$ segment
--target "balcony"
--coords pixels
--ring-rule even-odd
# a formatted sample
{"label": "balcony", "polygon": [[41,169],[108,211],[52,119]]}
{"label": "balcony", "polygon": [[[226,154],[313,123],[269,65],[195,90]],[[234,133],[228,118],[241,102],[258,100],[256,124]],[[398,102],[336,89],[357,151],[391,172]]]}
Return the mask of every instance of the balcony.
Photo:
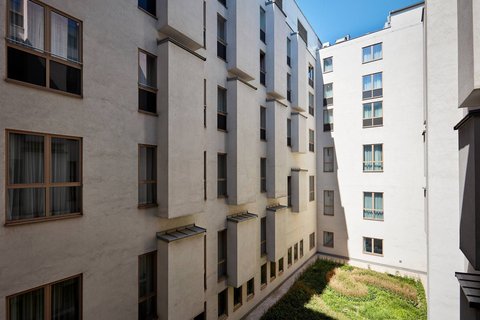
{"label": "balcony", "polygon": [[[205,140],[204,136],[203,117],[203,83],[204,79],[203,58],[167,39],[160,42],[158,48],[158,83],[161,83],[157,96],[158,108],[158,125],[157,129],[158,153],[158,178],[159,182],[157,195],[159,206],[159,215],[164,218],[176,218],[201,212],[204,206],[203,185],[203,155]],[[185,74],[189,74],[189,81],[185,82]],[[189,130],[184,130],[187,125]],[[189,181],[188,185],[184,181]]]}
{"label": "balcony", "polygon": [[230,78],[227,82],[227,109],[228,113],[227,120],[228,135],[227,152],[229,161],[227,170],[228,196],[228,203],[232,205],[239,205],[255,202],[257,189],[251,187],[258,184],[258,177],[256,168],[259,168],[259,159],[256,152],[251,152],[247,151],[257,144],[258,140],[258,129],[260,125],[259,111],[254,92],[256,88],[237,78]]}
{"label": "balcony", "polygon": [[288,211],[286,210],[287,206],[277,205],[278,206],[268,207],[267,210],[267,250],[268,260],[273,262],[277,261],[284,256],[287,250],[286,238],[287,228],[287,217]]}
{"label": "balcony", "polygon": [[227,217],[227,263],[228,285],[237,288],[245,283],[253,277],[257,271],[258,260],[260,256],[259,245],[260,242],[259,233],[260,228],[258,216],[251,213],[247,212],[233,215]]}
{"label": "balcony", "polygon": [[158,252],[157,257],[157,301],[159,316],[160,319],[176,320],[177,319],[192,319],[197,315],[204,311],[205,291],[205,266],[204,262],[205,256],[205,237],[206,229],[194,225],[190,225],[175,229],[157,233],[157,248]]}
{"label": "balcony", "polygon": [[158,0],[158,27],[159,31],[181,43],[192,50],[196,50],[203,46],[203,32],[204,28],[203,13],[203,1],[179,0]]}

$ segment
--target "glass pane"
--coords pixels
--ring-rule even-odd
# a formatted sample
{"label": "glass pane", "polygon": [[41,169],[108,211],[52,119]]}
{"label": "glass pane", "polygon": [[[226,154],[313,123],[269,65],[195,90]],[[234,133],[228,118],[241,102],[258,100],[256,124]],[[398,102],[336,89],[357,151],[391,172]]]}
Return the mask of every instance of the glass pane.
{"label": "glass pane", "polygon": [[260,109],[260,127],[262,128],[266,128],[266,109],[262,107]]}
{"label": "glass pane", "polygon": [[382,73],[378,73],[373,75],[373,89],[378,89],[382,88]]}
{"label": "glass pane", "polygon": [[8,63],[7,67],[8,71],[8,78],[11,79],[29,83],[36,85],[46,87],[46,61],[45,59],[32,54],[9,47],[8,50]]}
{"label": "glass pane", "polygon": [[328,59],[324,59],[324,72],[328,72],[333,70],[333,62],[332,58],[326,58]]}
{"label": "glass pane", "polygon": [[156,89],[156,58],[143,52],[139,52],[139,83]]}
{"label": "glass pane", "polygon": [[223,41],[224,42],[226,42],[225,25],[225,21],[223,18],[219,17],[217,19],[217,38]]}
{"label": "glass pane", "polygon": [[383,211],[383,194],[381,193],[375,193],[374,196],[375,205],[375,209],[378,210]]}
{"label": "glass pane", "polygon": [[138,6],[151,14],[155,16],[156,16],[156,1],[154,0],[138,0]]}
{"label": "glass pane", "polygon": [[59,138],[51,138],[51,182],[80,182],[80,141],[71,139]]}
{"label": "glass pane", "polygon": [[55,187],[50,189],[50,198],[51,212],[53,216],[65,214],[76,213],[81,213],[81,187]]}
{"label": "glass pane", "polygon": [[324,98],[332,98],[333,96],[333,84],[332,83],[324,85]]}
{"label": "glass pane", "polygon": [[156,308],[156,296],[147,299],[139,304],[138,319],[141,320],[152,320],[157,319]]}
{"label": "glass pane", "polygon": [[382,145],[380,144],[376,145],[374,147],[375,154],[374,152],[374,160],[377,161],[382,161]]}
{"label": "glass pane", "polygon": [[156,198],[157,192],[156,187],[156,183],[149,183],[147,184],[140,184],[139,187],[139,204],[141,205],[152,204],[156,204]]}
{"label": "glass pane", "polygon": [[226,97],[226,90],[219,88],[218,87],[217,96],[217,108],[218,112],[226,113],[227,112]]}
{"label": "glass pane", "polygon": [[52,61],[50,63],[50,87],[54,89],[78,95],[82,94],[81,93],[82,81],[82,71],[76,68]]}
{"label": "glass pane", "polygon": [[368,76],[363,76],[363,91],[367,91],[372,90],[372,79],[371,75],[366,75]]}
{"label": "glass pane", "polygon": [[223,130],[227,130],[227,119],[226,115],[222,114],[217,114],[217,128]]}
{"label": "glass pane", "polygon": [[140,155],[139,164],[140,162],[139,171],[139,181],[149,181],[156,180],[156,148],[152,147],[141,146],[139,151]]}
{"label": "glass pane", "polygon": [[80,320],[80,282],[79,278],[76,278],[68,280],[52,285],[52,320]]}
{"label": "glass pane", "polygon": [[373,205],[372,200],[372,194],[370,193],[364,193],[364,208],[368,209],[372,209],[373,208],[372,203]]}
{"label": "glass pane", "polygon": [[44,47],[44,8],[41,6],[31,1],[25,0],[10,0],[10,11],[9,16],[10,20],[9,27],[9,38],[17,42],[43,51]]}
{"label": "glass pane", "polygon": [[363,58],[363,62],[368,62],[372,60],[372,58],[371,47],[367,47],[362,49],[363,53],[362,54]]}
{"label": "glass pane", "polygon": [[370,252],[371,254],[372,250],[372,239],[370,238],[364,238],[364,251],[366,252]]}
{"label": "glass pane", "polygon": [[9,172],[9,180],[10,184],[19,184],[44,183],[44,136],[28,135],[25,134],[9,133],[9,156],[8,160]]}
{"label": "glass pane", "polygon": [[59,14],[55,12],[51,12],[51,51],[53,55],[66,59],[74,61],[80,61],[80,24],[73,20]]}
{"label": "glass pane", "polygon": [[155,263],[156,253],[151,253],[140,256],[139,261],[139,299],[151,293],[155,293]]}
{"label": "glass pane", "polygon": [[266,30],[266,17],[265,10],[262,8],[260,8],[260,29],[264,31]]}
{"label": "glass pane", "polygon": [[381,59],[382,57],[382,44],[377,44],[373,46],[373,59],[376,60]]}
{"label": "glass pane", "polygon": [[44,307],[44,290],[45,289],[42,288],[22,294],[21,294],[9,299],[9,304],[10,316],[9,320],[43,320],[45,312]]}
{"label": "glass pane", "polygon": [[156,113],[156,103],[157,105],[156,93],[149,91],[141,89],[139,89],[139,110],[141,110],[152,113]]}
{"label": "glass pane", "polygon": [[382,117],[383,114],[382,109],[382,102],[375,102],[374,105],[374,117]]}
{"label": "glass pane", "polygon": [[373,239],[374,241],[374,253],[377,254],[383,254],[383,241],[380,239]]}
{"label": "glass pane", "polygon": [[372,108],[370,103],[363,105],[363,119],[368,119],[372,118]]}
{"label": "glass pane", "polygon": [[45,188],[28,188],[24,189],[8,189],[8,203],[7,212],[8,220],[11,221],[26,219],[36,218],[45,216]]}

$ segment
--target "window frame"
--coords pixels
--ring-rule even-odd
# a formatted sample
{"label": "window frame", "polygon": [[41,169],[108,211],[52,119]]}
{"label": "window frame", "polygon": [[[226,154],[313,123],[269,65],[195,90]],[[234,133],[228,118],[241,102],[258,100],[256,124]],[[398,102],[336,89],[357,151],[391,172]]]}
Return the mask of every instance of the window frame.
{"label": "window frame", "polygon": [[[217,198],[228,198],[228,188],[227,183],[228,179],[227,160],[227,153],[217,153]],[[218,170],[219,162],[218,160],[219,156],[224,156],[225,158],[225,169],[224,167],[225,178],[219,178],[218,175]],[[221,182],[225,183],[225,194],[220,194],[219,192],[218,183]]]}
{"label": "window frame", "polygon": [[[334,125],[333,121],[334,114],[333,116],[334,110],[333,108],[324,108],[323,111],[323,132],[333,132],[334,130]],[[329,119],[332,118],[332,122],[325,123],[325,114],[327,113]],[[331,113],[331,118],[329,114],[329,113]]]}
{"label": "window frame", "polygon": [[298,261],[299,257],[298,243],[295,243],[293,247],[294,248],[293,251],[293,260],[295,264]]}
{"label": "window frame", "polygon": [[267,158],[265,157],[261,157],[260,160],[260,192],[262,193],[266,193],[267,191],[267,174],[266,176],[267,170]]}
{"label": "window frame", "polygon": [[[334,83],[332,82],[328,82],[330,83],[325,83],[323,86],[323,106],[326,107],[333,106],[334,102],[333,103],[334,94],[333,89],[334,91]],[[326,95],[327,91],[326,88],[329,87],[331,88],[330,93],[331,91],[331,97],[327,97]],[[362,84],[363,86],[363,81]]]}
{"label": "window frame", "polygon": [[[240,308],[243,304],[243,285],[242,285],[237,288],[233,287],[233,310],[234,312]],[[238,294],[239,302],[235,304],[236,293]]]}
{"label": "window frame", "polygon": [[[224,229],[217,232],[217,281],[219,282],[224,280],[228,278],[227,263],[228,259],[227,250],[228,242],[227,229]],[[222,243],[223,249],[223,256],[224,254],[222,261],[220,258],[220,253],[218,249],[221,240],[222,241],[224,240],[225,242],[226,243]],[[225,274],[219,274],[220,266],[224,265],[225,270]],[[222,239],[221,237],[222,234]],[[224,238],[223,237],[224,234]]]}
{"label": "window frame", "polygon": [[286,97],[288,102],[292,102],[292,75],[289,73],[287,73],[287,97]]}
{"label": "window frame", "polygon": [[[328,57],[324,58],[322,62],[323,64],[323,72],[324,74],[333,72],[333,56]],[[327,60],[330,59],[331,61],[331,70],[326,71],[325,65],[325,61]]]}
{"label": "window frame", "polygon": [[[383,60],[383,42],[377,42],[379,43],[374,43],[374,44],[363,47],[362,48],[361,52],[362,64],[370,63],[373,62],[381,60]],[[377,59],[374,59],[373,50],[374,46],[376,46],[377,45],[381,45],[381,57]],[[364,58],[364,54],[363,56],[364,49],[368,49],[366,48],[370,48],[371,58],[372,56],[371,60],[365,61]]]}
{"label": "window frame", "polygon": [[315,131],[311,129],[309,129],[309,151],[311,152],[315,152]]}
{"label": "window frame", "polygon": [[289,247],[287,250],[287,267],[290,268],[292,266],[293,262],[293,247]]}
{"label": "window frame", "polygon": [[[324,147],[323,150],[323,172],[326,173],[331,173],[335,171],[335,160],[334,147]],[[326,161],[326,156],[325,152],[329,149],[331,149],[332,155],[332,161]],[[327,171],[326,168],[326,164],[331,164],[331,166],[332,170]]]}
{"label": "window frame", "polygon": [[315,232],[314,232],[309,235],[309,249],[311,250],[315,248]]}
{"label": "window frame", "polygon": [[29,289],[10,295],[6,296],[6,318],[10,319],[11,315],[10,304],[10,300],[18,296],[42,289],[44,290],[44,310],[45,320],[52,320],[52,315],[47,313],[51,310],[50,306],[52,302],[52,287],[57,284],[74,279],[78,278],[79,282],[79,311],[80,319],[83,319],[83,274],[78,274],[56,281],[52,282]]}
{"label": "window frame", "polygon": [[[362,240],[363,240],[363,244],[362,245],[363,249],[363,253],[365,254],[379,256],[383,257],[384,255],[384,239],[375,238],[371,237],[366,237],[364,236]],[[382,252],[381,254],[377,253],[375,253],[375,240],[381,241],[381,246]],[[366,251],[365,245],[365,241],[368,239],[370,239],[371,243],[372,252]]]}
{"label": "window frame", "polygon": [[[157,259],[158,255],[157,250],[155,250],[138,256],[138,261],[137,270],[138,274],[137,287],[139,290],[140,270],[140,262],[142,258],[148,255],[153,255],[154,266],[153,270],[154,270],[153,278],[154,276],[154,292],[149,292],[146,296],[140,297],[139,295],[138,300],[138,308],[142,302],[146,301],[151,298],[156,297],[157,297],[158,293],[157,278],[158,277],[157,272]],[[155,300],[156,311],[156,315],[158,318],[158,305],[156,299]]]}
{"label": "window frame", "polygon": [[310,64],[308,64],[308,68],[307,72],[308,78],[308,83],[311,88],[314,88],[315,86],[315,67]]}
{"label": "window frame", "polygon": [[[10,1],[6,0],[6,27],[5,31],[7,35],[5,38],[5,81],[11,83],[64,95],[76,98],[83,99],[84,87],[83,82],[84,78],[83,71],[83,21],[70,15],[47,4],[37,0],[28,0],[40,6],[44,9],[43,16],[44,29],[43,50],[38,49],[17,43],[13,39],[9,39],[8,35],[10,28]],[[51,24],[50,24],[52,12],[77,22],[79,27],[79,61],[76,62],[56,56],[51,53]],[[45,86],[43,86],[10,78],[8,78],[8,47],[17,50],[45,59]],[[80,70],[80,94],[76,94],[56,89],[50,87],[50,66],[52,61],[60,64]]]}
{"label": "window frame", "polygon": [[[364,192],[362,193],[363,197],[363,218],[364,220],[377,221],[384,221],[384,193],[382,192],[371,192],[367,191],[369,192]],[[382,201],[382,210],[378,210],[375,206],[375,195],[381,195]],[[372,208],[366,208],[365,205],[365,195],[368,195],[366,194],[370,194],[372,198]],[[366,215],[366,211],[372,211],[373,213],[373,218],[369,218],[364,215]],[[375,211],[381,211],[381,218],[375,218]]]}
{"label": "window frame", "polygon": [[[255,278],[251,278],[251,279],[247,281],[246,288],[247,301],[251,300],[254,297],[255,293]],[[252,285],[251,289],[253,290],[250,292],[249,293],[249,288],[250,284]]]}
{"label": "window frame", "polygon": [[[260,39],[265,45],[266,43],[266,11],[261,5],[259,10],[260,18],[260,23],[259,27]],[[263,30],[262,27],[262,14],[265,21],[265,27]]]}
{"label": "window frame", "polygon": [[[83,216],[83,138],[71,136],[28,131],[7,129],[6,128],[5,141],[5,226],[10,226],[33,223],[66,219]],[[10,134],[16,134],[38,136],[42,136],[44,140],[43,142],[44,148],[44,156],[43,160],[44,164],[44,183],[14,184],[10,184],[9,165],[9,148],[10,150],[9,138]],[[79,141],[79,182],[51,182],[51,142],[52,138],[56,138]],[[8,206],[9,200],[8,191],[14,189],[27,189],[25,188],[45,189],[45,193],[44,197],[45,205],[44,209],[45,213],[44,217],[24,219],[12,220],[8,220]],[[74,213],[55,215],[51,215],[50,208],[50,199],[51,189],[55,187],[80,187],[80,212]]]}
{"label": "window frame", "polygon": [[[156,94],[155,95],[155,100],[157,100],[158,92],[158,82],[156,78],[157,78],[158,72],[158,57],[155,55],[143,49],[139,48],[138,49],[138,62],[137,60],[138,69],[140,69],[140,58],[141,54],[145,54],[147,57],[153,57],[154,59],[154,64],[155,82],[156,86],[154,87],[148,86],[150,85],[141,84],[140,79],[139,77],[137,81],[138,83],[138,88],[139,92],[141,90]],[[155,102],[155,112],[153,112],[146,110],[140,109],[140,105],[138,105],[138,111],[139,113],[143,113],[149,115],[158,116],[158,106],[157,101],[156,101]]]}
{"label": "window frame", "polygon": [[284,257],[281,257],[278,261],[278,274],[279,276],[283,274],[285,266],[284,261]]}
{"label": "window frame", "polygon": [[[276,262],[273,261],[273,263],[271,260],[270,265],[270,278],[269,276],[270,282],[271,282],[276,279],[277,275],[276,266]],[[272,271],[273,269],[273,273]]]}
{"label": "window frame", "polygon": [[[225,289],[218,293],[217,296],[217,314],[219,319],[224,319],[228,317],[228,288],[225,288]],[[219,299],[222,294],[222,296],[224,295],[225,297],[224,306],[225,312],[219,316],[218,313],[220,309],[219,307],[220,303]]]}
{"label": "window frame", "polygon": [[[323,231],[323,247],[330,248],[334,249],[334,232],[327,231]],[[328,236],[331,235],[331,246],[329,241],[328,243],[326,240],[327,235]]]}
{"label": "window frame", "polygon": [[261,221],[260,226],[260,256],[263,257],[267,255],[267,219],[266,217],[262,217],[260,221]]}
{"label": "window frame", "polygon": [[260,74],[259,81],[261,85],[266,86],[266,77],[267,73],[266,68],[266,53],[262,50],[261,49],[259,54],[260,68]]}
{"label": "window frame", "polygon": [[288,36],[287,38],[287,66],[290,67],[291,67],[291,54],[292,52],[291,53],[292,47],[291,47],[292,45],[291,40]]}
{"label": "window frame", "polygon": [[[383,87],[384,82],[383,75],[383,71],[378,71],[380,72],[375,72],[370,74],[362,75],[362,101],[364,101],[374,99],[378,99],[383,98],[383,91],[384,85]],[[375,75],[377,75],[380,74],[382,79],[381,84],[381,88],[374,89],[374,79]],[[364,90],[364,80],[366,77],[370,77],[371,83],[372,88],[369,90]],[[380,90],[380,94],[376,95],[373,93]],[[365,93],[367,93],[370,92],[371,96],[365,96]]]}
{"label": "window frame", "polygon": [[[228,116],[228,106],[227,101],[228,103],[227,94],[227,89],[219,85],[217,85],[217,131],[226,132],[228,132],[227,118]],[[220,111],[219,109],[218,92],[220,91],[224,92],[224,99],[225,111]],[[218,120],[221,116],[225,118],[225,128],[220,128],[219,125]]]}
{"label": "window frame", "polygon": [[[265,262],[265,263],[261,265],[261,270],[260,274],[261,282],[261,290],[262,290],[267,286],[268,282],[267,266],[267,262]],[[263,281],[264,280],[266,281]]]}
{"label": "window frame", "polygon": [[[323,205],[324,203],[323,214],[325,216],[334,216],[335,198],[334,194],[334,190],[324,190],[323,195]],[[333,201],[332,205],[327,206],[326,200],[324,200],[328,197],[326,197],[327,193],[331,193],[330,192],[332,193],[332,197]],[[331,208],[331,214],[327,214],[327,208]]]}
{"label": "window frame", "polygon": [[[155,199],[154,203],[144,204],[142,204],[138,203],[138,209],[145,209],[155,207],[159,206],[158,205],[158,167],[157,169],[158,161],[158,148],[156,145],[144,144],[138,144],[138,194],[140,194],[140,185],[147,184],[154,184],[157,191],[157,194],[155,194]],[[140,180],[141,164],[140,157],[142,148],[150,148],[154,149],[154,153],[155,157],[154,159],[155,169],[155,180]]]}
{"label": "window frame", "polygon": [[[383,100],[379,100],[377,101],[371,101],[363,103],[362,104],[362,128],[369,128],[382,127],[383,125]],[[382,115],[380,117],[376,117],[375,114],[375,104],[376,104],[380,102]],[[368,104],[369,106],[371,111],[372,117],[368,118],[364,118],[364,112],[365,108]],[[371,125],[365,125],[366,121],[371,121]],[[375,120],[377,120],[377,124],[375,124]],[[382,119],[379,122],[378,119]]]}
{"label": "window frame", "polygon": [[300,260],[304,255],[304,242],[302,238],[299,243],[299,254]]}
{"label": "window frame", "polygon": [[[227,62],[227,48],[228,44],[227,33],[227,19],[221,15],[217,13],[217,57],[222,60],[226,62]],[[223,39],[219,37],[218,22],[221,19],[223,22],[223,28],[224,28],[223,32],[225,35],[224,39]],[[225,57],[219,55],[219,45],[223,46],[225,51]]]}
{"label": "window frame", "polygon": [[[383,143],[378,143],[376,144],[365,144],[362,146],[363,170],[364,173],[380,173],[384,171],[384,152]],[[371,147],[372,155],[372,160],[370,161],[366,161],[365,158],[365,149],[366,145]],[[380,145],[381,147],[381,160],[379,161],[375,161],[375,157],[374,154],[375,150],[375,146],[377,146]],[[373,170],[375,169],[370,170],[366,170],[366,165],[367,163],[371,163],[371,167],[374,168],[376,163],[380,163],[381,165],[381,169],[379,170]]]}
{"label": "window frame", "polygon": [[313,118],[315,115],[315,95],[310,92],[310,91],[308,92],[309,96],[308,100],[309,98],[308,105],[309,103],[308,109],[309,113]]}
{"label": "window frame", "polygon": [[315,201],[315,175],[310,175],[309,178],[309,202],[311,202]]}
{"label": "window frame", "polygon": [[154,0],[153,1],[155,4],[155,14],[147,10],[140,6],[139,1],[137,0],[137,5],[138,9],[142,11],[153,18],[157,20],[158,20],[157,11],[158,7],[157,9],[156,1]]}
{"label": "window frame", "polygon": [[[267,131],[266,133],[267,127],[267,108],[263,106],[260,106],[260,140],[263,141],[267,141]],[[264,123],[262,123],[262,113],[263,115]]]}

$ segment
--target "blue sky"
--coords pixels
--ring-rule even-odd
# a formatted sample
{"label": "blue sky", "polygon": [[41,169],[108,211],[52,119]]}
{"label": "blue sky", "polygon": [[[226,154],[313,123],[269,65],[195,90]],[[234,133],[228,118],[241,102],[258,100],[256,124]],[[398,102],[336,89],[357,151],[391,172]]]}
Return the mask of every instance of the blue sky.
{"label": "blue sky", "polygon": [[336,39],[340,38],[348,34],[352,37],[357,37],[382,28],[387,20],[389,12],[398,9],[420,2],[420,0],[296,0],[301,9],[313,27],[322,42],[327,42],[334,43]]}

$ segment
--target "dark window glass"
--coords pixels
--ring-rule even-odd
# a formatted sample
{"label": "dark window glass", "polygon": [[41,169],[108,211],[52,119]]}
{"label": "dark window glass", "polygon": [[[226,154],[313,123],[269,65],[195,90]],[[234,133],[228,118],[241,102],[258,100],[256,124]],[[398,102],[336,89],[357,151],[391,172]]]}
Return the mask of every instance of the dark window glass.
{"label": "dark window glass", "polygon": [[253,295],[254,293],[254,278],[250,279],[247,283],[247,296]]}
{"label": "dark window glass", "polygon": [[226,289],[224,290],[218,294],[218,315],[219,317],[225,315],[227,315],[227,308],[228,298],[227,300],[228,289]]}
{"label": "dark window glass", "polygon": [[284,258],[280,258],[278,262],[279,268],[279,274],[281,274],[284,270]]}
{"label": "dark window glass", "polygon": [[218,260],[218,279],[222,279],[222,278],[227,276],[227,230],[223,230],[223,231],[218,232],[218,241],[217,246],[218,252],[217,250]]}
{"label": "dark window glass", "polygon": [[264,218],[261,218],[261,256],[265,255],[267,254],[266,237],[266,217],[262,217]]}
{"label": "dark window glass", "polygon": [[139,205],[143,206],[148,205],[157,204],[157,161],[156,156],[157,148],[153,146],[140,145],[139,150],[139,195],[138,193],[139,201]]}
{"label": "dark window glass", "polygon": [[290,146],[291,148],[291,119],[287,119],[287,146]]}
{"label": "dark window glass", "polygon": [[287,195],[288,207],[291,207],[292,205],[292,195],[291,180],[291,176],[288,176],[287,179]]}
{"label": "dark window glass", "polygon": [[219,87],[218,86],[217,93],[217,128],[221,130],[227,130],[227,93],[226,89]]}
{"label": "dark window glass", "polygon": [[50,88],[78,95],[82,94],[81,93],[81,84],[82,80],[81,78],[82,74],[81,70],[76,68],[52,61],[50,63]]}
{"label": "dark window glass", "polygon": [[139,109],[148,112],[152,113],[156,113],[156,96],[157,96],[155,92],[153,92],[145,90],[139,88],[139,98],[138,96]]}
{"label": "dark window glass", "polygon": [[233,292],[234,294],[234,306],[237,307],[241,306],[243,301],[242,292],[242,286],[241,286],[237,288],[234,288]]}
{"label": "dark window glass", "polygon": [[227,0],[218,0],[218,2],[222,4],[222,5],[226,7]]}
{"label": "dark window glass", "polygon": [[261,285],[264,286],[267,284],[267,265],[266,263],[261,266]]}
{"label": "dark window glass", "polygon": [[156,262],[157,256],[156,252],[149,253],[139,256],[138,277],[138,293],[139,297],[138,320],[150,320],[157,319],[156,302]]}
{"label": "dark window glass", "polygon": [[80,309],[80,280],[81,279],[77,278],[72,279],[57,283],[52,286],[52,315],[51,320],[73,320],[80,319],[81,310]]}
{"label": "dark window glass", "polygon": [[306,44],[308,43],[308,35],[307,31],[302,24],[301,24],[299,20],[297,20],[298,22],[298,30],[299,36],[303,39]]}
{"label": "dark window glass", "polygon": [[218,197],[226,197],[227,195],[227,161],[226,154],[218,154],[217,159],[217,193]]}
{"label": "dark window glass", "polygon": [[155,16],[156,16],[156,0],[138,0],[138,6],[144,10]]}
{"label": "dark window glass", "polygon": [[260,188],[261,192],[266,192],[267,187],[266,178],[266,158],[261,158],[261,177]]}
{"label": "dark window glass", "polygon": [[272,279],[276,277],[276,263],[274,262],[270,262],[270,279]]}
{"label": "dark window glass", "polygon": [[41,288],[36,290],[32,291],[9,298],[9,311],[10,315],[9,320],[18,320],[23,319],[28,320],[33,319],[37,320],[41,320],[45,319],[45,288]]}
{"label": "dark window glass", "polygon": [[36,85],[46,87],[46,61],[45,59],[29,53],[9,47],[7,60],[8,60],[8,78],[11,79],[29,83]]}
{"label": "dark window glass", "polygon": [[265,43],[266,39],[266,14],[265,10],[261,7],[260,8],[260,40]]}
{"label": "dark window glass", "polygon": [[217,18],[217,56],[225,60],[226,60],[227,54],[226,30],[226,20],[222,17],[218,15]]}
{"label": "dark window glass", "polygon": [[266,108],[264,107],[260,107],[260,139],[262,140],[266,140]]}

